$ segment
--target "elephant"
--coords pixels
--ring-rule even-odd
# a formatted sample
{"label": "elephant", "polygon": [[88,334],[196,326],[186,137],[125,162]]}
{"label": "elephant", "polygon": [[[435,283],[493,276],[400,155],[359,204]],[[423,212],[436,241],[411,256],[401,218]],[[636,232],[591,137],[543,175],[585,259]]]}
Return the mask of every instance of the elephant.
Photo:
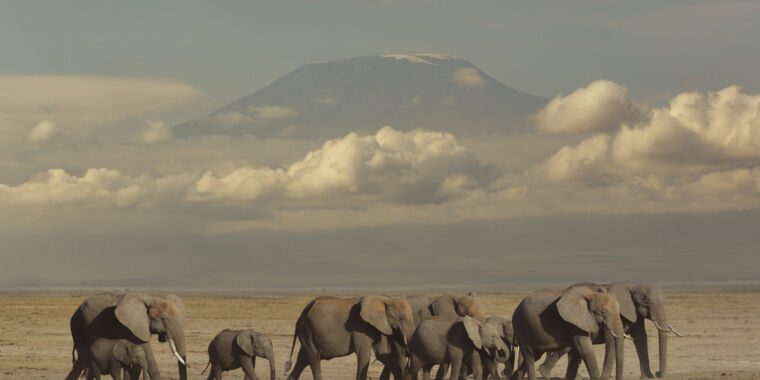
{"label": "elephant", "polygon": [[[449,293],[432,297],[428,296],[414,295],[406,297],[407,301],[410,305],[414,314],[414,322],[416,327],[424,319],[435,316],[445,320],[454,321],[461,317],[468,316],[473,317],[479,320],[485,320],[485,308],[482,304],[478,295],[473,292],[463,296],[457,296]],[[390,368],[384,367],[379,378],[381,380],[387,380],[390,375]]]}
{"label": "elephant", "polygon": [[276,380],[275,357],[272,342],[267,336],[252,330],[235,330],[225,329],[215,336],[208,347],[209,362],[203,372],[210,366],[212,367],[207,380],[221,380],[223,371],[233,370],[242,367],[246,380],[256,380],[255,367],[256,356],[269,360],[270,380]]}
{"label": "elephant", "polygon": [[150,344],[151,334],[157,334],[160,342],[167,342],[178,363],[179,380],[187,380],[186,343],[184,329],[184,306],[180,298],[174,294],[163,297],[154,297],[144,293],[127,293],[122,295],[106,294],[89,297],[79,306],[70,319],[70,325],[74,346],[72,351],[73,367],[67,376],[66,380],[76,380],[88,367],[90,360],[89,346],[98,338],[121,339],[140,346],[145,353],[147,364],[147,372],[152,380],[160,380],[161,376]]}
{"label": "elephant", "polygon": [[[147,361],[145,353],[142,348],[138,345],[123,339],[115,340],[103,338],[97,338],[90,347],[90,358],[91,358],[87,380],[95,379],[100,380],[102,374],[106,373],[111,375],[114,380],[122,380],[122,371],[125,371],[125,380],[138,380],[141,374],[147,367]],[[144,378],[149,379],[147,375]]]}
{"label": "elephant", "polygon": [[485,308],[482,304],[478,295],[472,291],[464,296],[457,296],[450,294],[446,294],[436,297],[417,296],[417,295],[406,297],[414,313],[415,321],[416,325],[426,318],[436,316],[446,320],[453,321],[461,317],[468,316],[475,318],[482,321],[485,320],[486,314]]}
{"label": "elephant", "polygon": [[[511,320],[496,316],[489,316],[485,318],[485,323],[493,326],[498,332],[500,337],[508,348],[508,351],[503,355],[495,355],[495,361],[487,360],[482,360],[483,370],[483,378],[486,379],[494,373],[490,367],[495,364],[497,367],[499,362],[505,365],[503,373],[507,379],[510,377],[514,370],[515,354],[515,344],[514,331]],[[498,373],[498,368],[496,368],[496,373]],[[498,380],[498,378],[494,378],[494,380]]]}
{"label": "elephant", "polygon": [[543,353],[558,351],[570,348],[570,355],[566,378],[571,380],[576,377],[580,361],[583,361],[592,380],[600,380],[600,371],[592,348],[593,340],[603,333],[607,340],[614,343],[615,348],[616,380],[623,380],[623,340],[625,335],[620,315],[620,304],[615,296],[603,289],[597,289],[586,286],[575,286],[562,291],[545,290],[531,293],[522,300],[514,312],[512,320],[516,339],[519,345],[522,359],[518,369],[512,374],[511,380],[520,380],[526,372],[529,380],[536,380],[535,362]]}
{"label": "elephant", "polygon": [[379,295],[370,295],[360,298],[340,298],[329,296],[317,297],[306,306],[297,320],[289,359],[285,366],[286,373],[291,367],[291,360],[297,338],[301,344],[294,367],[287,380],[297,380],[307,364],[311,369],[314,380],[322,380],[321,365],[319,361],[356,354],[357,358],[356,379],[362,380],[366,379],[370,359],[373,352],[378,360],[391,369],[395,379],[401,379],[407,361],[406,354],[407,341],[411,337],[415,326],[411,308],[406,299]]}
{"label": "elephant", "polygon": [[[659,370],[656,377],[665,377],[667,373],[667,348],[668,332],[681,336],[669,323],[666,311],[664,294],[661,288],[656,284],[636,283],[623,283],[601,284],[583,283],[591,286],[604,288],[616,296],[620,304],[622,321],[625,332],[634,337],[634,343],[639,361],[641,378],[654,378],[655,376],[650,369],[647,334],[644,322],[647,318],[653,322],[658,331],[659,347]],[[539,370],[544,377],[549,378],[553,367],[565,352],[558,351],[547,355],[546,361],[539,366]],[[610,376],[613,363],[611,359],[613,347],[606,343],[606,352],[602,375],[604,379]],[[593,342],[597,344],[606,342],[602,340]]]}
{"label": "elephant", "polygon": [[493,376],[497,378],[495,359],[498,355],[505,356],[509,348],[502,339],[495,325],[483,322],[471,317],[467,316],[454,321],[433,317],[423,320],[415,331],[409,343],[410,357],[409,369],[405,375],[404,380],[411,380],[415,378],[420,370],[424,370],[423,379],[427,380],[429,376],[429,365],[436,364],[442,366],[436,379],[442,379],[448,366],[452,366],[450,380],[458,380],[462,372],[464,362],[472,369],[475,379],[483,379],[481,362],[484,360],[493,362],[490,368]]}

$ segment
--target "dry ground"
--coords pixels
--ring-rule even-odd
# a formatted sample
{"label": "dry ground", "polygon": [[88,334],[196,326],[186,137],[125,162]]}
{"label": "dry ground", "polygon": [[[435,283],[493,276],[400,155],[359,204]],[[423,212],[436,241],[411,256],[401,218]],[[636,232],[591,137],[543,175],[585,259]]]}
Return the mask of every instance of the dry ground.
{"label": "dry ground", "polygon": [[[713,291],[697,293],[668,293],[669,313],[673,324],[686,336],[670,340],[670,379],[760,379],[760,292]],[[0,379],[62,379],[70,367],[71,343],[68,327],[68,319],[83,298],[78,296],[6,296],[0,296]],[[253,328],[266,333],[272,338],[277,352],[277,368],[280,375],[290,349],[294,320],[311,297],[262,298],[186,297],[187,321],[186,331],[189,347],[188,359],[192,367],[189,371],[190,379],[206,379],[201,373],[207,361],[206,348],[208,341],[222,328]],[[490,294],[482,296],[490,314],[509,316],[522,295],[518,294]],[[354,376],[354,359],[350,357],[322,363],[326,379],[349,379]],[[177,378],[176,366],[166,344],[160,344],[154,341],[154,346],[164,378]],[[638,367],[632,343],[626,344],[626,379],[638,379]],[[259,360],[257,371],[266,379],[267,363]],[[650,347],[656,347],[656,335],[650,329]],[[380,368],[374,364],[369,375],[376,379]],[[229,378],[242,379],[242,373],[228,373]],[[657,364],[657,353],[652,352],[652,362]],[[302,378],[311,379],[308,368]],[[557,367],[556,374],[562,373],[562,368]]]}

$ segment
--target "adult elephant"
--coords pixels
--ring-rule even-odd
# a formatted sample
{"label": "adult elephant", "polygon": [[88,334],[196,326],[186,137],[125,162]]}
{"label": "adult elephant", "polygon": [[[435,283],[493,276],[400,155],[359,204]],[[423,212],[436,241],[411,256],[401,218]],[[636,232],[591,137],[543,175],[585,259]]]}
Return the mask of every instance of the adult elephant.
{"label": "adult elephant", "polygon": [[[667,317],[665,297],[661,288],[657,284],[637,283],[623,283],[601,284],[583,283],[587,285],[607,289],[609,293],[614,294],[620,303],[620,311],[625,332],[634,337],[634,343],[639,361],[641,378],[655,378],[650,368],[647,334],[645,320],[651,320],[658,331],[659,349],[659,370],[656,377],[665,377],[667,373],[667,351],[668,333],[680,334],[674,330]],[[552,368],[565,352],[556,352],[548,355],[544,363],[539,366],[539,370],[544,377],[550,378]],[[614,347],[607,343],[605,353],[605,359],[602,374],[603,378],[609,377],[613,366],[612,359]],[[595,344],[605,343],[605,339],[598,339]]]}
{"label": "adult elephant", "polygon": [[[421,321],[427,318],[434,317],[444,320],[453,322],[459,318],[468,316],[476,319],[480,321],[484,321],[486,317],[485,307],[483,306],[479,296],[475,292],[470,292],[466,295],[455,295],[447,293],[439,296],[430,296],[414,295],[405,297],[413,312],[415,329],[419,325]],[[388,380],[392,371],[386,365],[381,373],[379,379],[382,380]]]}
{"label": "adult elephant", "polygon": [[[390,368],[396,379],[401,379],[407,363],[406,353],[407,341],[411,336],[415,327],[411,308],[405,298],[371,295],[360,298],[340,298],[327,296],[314,299],[305,307],[297,321],[290,355],[292,359],[296,337],[301,344],[293,370],[288,377],[289,380],[297,380],[307,365],[311,368],[314,380],[322,380],[321,361],[356,354],[357,358],[356,379],[365,380],[372,353],[385,365]],[[290,368],[291,362],[289,359],[285,366],[286,373]]]}
{"label": "adult elephant", "polygon": [[186,344],[184,329],[184,307],[180,298],[174,294],[163,297],[154,297],[144,293],[128,293],[123,295],[106,294],[89,297],[79,306],[70,319],[71,332],[74,343],[73,354],[75,358],[72,369],[67,376],[67,380],[76,380],[88,366],[90,361],[89,347],[97,338],[122,339],[140,346],[146,354],[148,374],[152,380],[160,380],[160,373],[149,342],[152,334],[158,334],[159,341],[168,343],[178,363],[180,380],[187,380]]}
{"label": "adult elephant", "polygon": [[519,368],[512,376],[512,380],[520,380],[527,371],[529,380],[536,380],[535,362],[543,353],[558,351],[570,348],[570,356],[566,378],[575,379],[581,359],[584,363],[592,380],[600,380],[600,373],[593,350],[592,341],[600,334],[605,334],[609,342],[615,342],[616,380],[623,380],[623,341],[624,333],[620,313],[620,305],[615,296],[602,289],[596,289],[585,286],[578,286],[561,291],[543,291],[532,293],[523,299],[513,314],[512,322],[516,338],[520,348],[522,360]]}
{"label": "adult elephant", "polygon": [[466,295],[461,295],[445,294],[437,297],[413,296],[406,297],[414,313],[415,325],[417,325],[426,318],[434,316],[444,320],[454,321],[462,317],[469,316],[481,321],[485,320],[486,314],[485,307],[483,306],[479,296],[475,292],[471,292]]}

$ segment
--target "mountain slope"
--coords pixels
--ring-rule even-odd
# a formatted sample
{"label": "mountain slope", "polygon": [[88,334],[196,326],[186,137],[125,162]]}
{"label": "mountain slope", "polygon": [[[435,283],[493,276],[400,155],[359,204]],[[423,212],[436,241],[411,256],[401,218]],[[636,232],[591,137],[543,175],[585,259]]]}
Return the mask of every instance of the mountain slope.
{"label": "mountain slope", "polygon": [[289,73],[258,91],[221,108],[206,117],[174,127],[176,136],[188,136],[202,134],[252,134],[260,136],[321,137],[333,137],[352,131],[375,130],[387,124],[401,130],[421,128],[449,131],[461,134],[475,134],[494,131],[511,132],[524,128],[526,117],[546,103],[545,99],[516,91],[489,76],[467,61],[443,55],[418,54],[359,57],[305,65]]}

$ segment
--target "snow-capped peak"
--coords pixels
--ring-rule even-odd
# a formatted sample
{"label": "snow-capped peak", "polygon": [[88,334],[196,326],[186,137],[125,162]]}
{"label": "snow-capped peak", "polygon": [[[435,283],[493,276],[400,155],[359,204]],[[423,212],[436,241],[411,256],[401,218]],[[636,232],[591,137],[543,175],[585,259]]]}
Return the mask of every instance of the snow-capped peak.
{"label": "snow-capped peak", "polygon": [[447,55],[437,54],[388,54],[386,55],[382,55],[383,58],[388,58],[398,60],[405,60],[413,63],[430,64],[428,65],[439,66],[430,60],[438,60],[438,61],[455,59],[456,58]]}

